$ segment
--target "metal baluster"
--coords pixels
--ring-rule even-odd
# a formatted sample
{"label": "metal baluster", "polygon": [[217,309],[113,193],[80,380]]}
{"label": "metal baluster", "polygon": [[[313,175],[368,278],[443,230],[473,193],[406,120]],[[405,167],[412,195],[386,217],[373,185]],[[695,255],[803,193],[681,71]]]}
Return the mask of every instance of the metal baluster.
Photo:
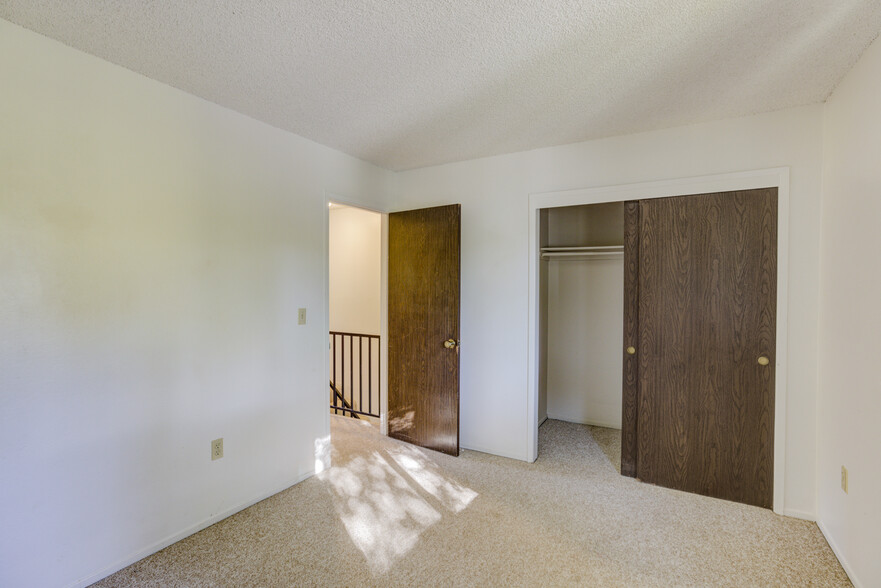
{"label": "metal baluster", "polygon": [[368,413],[372,414],[372,356],[372,337],[368,337]]}
{"label": "metal baluster", "polygon": [[350,346],[349,347],[349,382],[350,386],[349,391],[350,398],[349,399],[350,408],[354,409],[354,391],[353,368],[353,342],[354,338],[353,335],[349,335]]}

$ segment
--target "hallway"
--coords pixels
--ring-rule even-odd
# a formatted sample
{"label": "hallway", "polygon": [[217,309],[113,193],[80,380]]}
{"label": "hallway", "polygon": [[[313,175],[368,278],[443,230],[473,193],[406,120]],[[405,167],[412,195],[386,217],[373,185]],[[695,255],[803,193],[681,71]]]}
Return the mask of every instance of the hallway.
{"label": "hallway", "polygon": [[851,585],[814,523],[778,516],[767,510],[647,485],[619,475],[586,426],[549,420],[540,429],[540,459],[532,464],[465,450],[458,459],[384,438],[368,424],[343,417],[331,417],[333,467],[99,582],[96,586],[491,586],[495,585],[684,586]]}

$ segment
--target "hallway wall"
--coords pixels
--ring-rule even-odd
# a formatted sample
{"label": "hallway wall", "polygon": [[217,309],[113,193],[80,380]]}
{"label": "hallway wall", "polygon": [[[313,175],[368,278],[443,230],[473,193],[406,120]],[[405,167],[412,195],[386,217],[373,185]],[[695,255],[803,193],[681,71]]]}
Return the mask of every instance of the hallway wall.
{"label": "hallway wall", "polygon": [[329,307],[330,330],[379,335],[381,326],[380,300],[381,290],[381,225],[382,215],[371,211],[347,206],[335,206],[329,209]]}

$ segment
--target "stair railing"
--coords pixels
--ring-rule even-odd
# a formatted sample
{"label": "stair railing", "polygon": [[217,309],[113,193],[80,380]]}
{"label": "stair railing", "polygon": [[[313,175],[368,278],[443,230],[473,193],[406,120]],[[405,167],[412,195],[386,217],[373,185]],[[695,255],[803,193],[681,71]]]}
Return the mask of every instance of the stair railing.
{"label": "stair railing", "polygon": [[379,352],[380,339],[379,335],[330,331],[331,372],[329,381],[331,398],[330,409],[336,414],[347,414],[355,418],[362,416],[380,418]]}

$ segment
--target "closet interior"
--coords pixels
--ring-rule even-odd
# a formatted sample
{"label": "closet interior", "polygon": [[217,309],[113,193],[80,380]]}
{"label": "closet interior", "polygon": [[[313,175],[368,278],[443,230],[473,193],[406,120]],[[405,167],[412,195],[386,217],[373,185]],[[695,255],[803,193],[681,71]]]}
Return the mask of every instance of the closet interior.
{"label": "closet interior", "polygon": [[616,202],[544,209],[540,211],[539,328],[539,425],[548,418],[621,430],[622,406],[623,286],[624,282],[624,202]]}

